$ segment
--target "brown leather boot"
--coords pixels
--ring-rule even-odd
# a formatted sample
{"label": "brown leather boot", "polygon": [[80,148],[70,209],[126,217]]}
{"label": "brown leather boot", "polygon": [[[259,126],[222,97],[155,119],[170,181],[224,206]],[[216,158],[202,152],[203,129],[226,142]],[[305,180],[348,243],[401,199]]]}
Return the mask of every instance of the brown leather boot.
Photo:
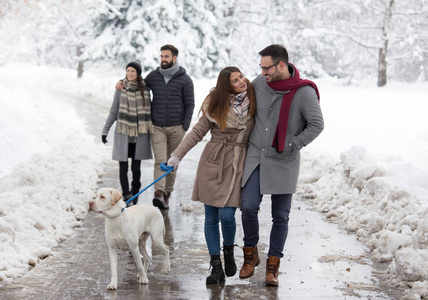
{"label": "brown leather boot", "polygon": [[243,247],[244,257],[244,263],[240,271],[240,273],[239,277],[242,279],[251,277],[254,273],[254,268],[260,264],[260,260],[257,249],[257,246],[253,247]]}
{"label": "brown leather boot", "polygon": [[171,192],[165,192],[164,199],[167,206],[169,207],[169,199],[171,195]]}
{"label": "brown leather boot", "polygon": [[278,273],[279,275],[280,258],[275,256],[271,256],[267,259],[266,266],[266,275],[265,284],[268,286],[279,286]]}

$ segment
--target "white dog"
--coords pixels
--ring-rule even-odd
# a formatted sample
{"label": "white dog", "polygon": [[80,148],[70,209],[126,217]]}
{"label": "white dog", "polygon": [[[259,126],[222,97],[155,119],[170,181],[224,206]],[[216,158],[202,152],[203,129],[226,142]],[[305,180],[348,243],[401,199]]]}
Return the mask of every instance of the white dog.
{"label": "white dog", "polygon": [[[164,243],[165,226],[163,217],[158,208],[148,205],[137,205],[127,208],[120,192],[114,189],[108,188],[103,188],[98,191],[94,200],[89,202],[90,210],[95,212],[102,213],[105,218],[105,233],[108,246],[111,266],[111,281],[106,289],[117,289],[118,280],[117,271],[117,249],[128,249],[132,254],[137,266],[138,272],[137,278],[139,283],[146,284],[149,282],[147,275],[147,271],[149,263],[149,257],[146,251],[146,240],[150,234],[153,247],[157,248],[164,254],[163,267],[163,272],[167,274],[170,270],[170,265],[169,248]],[[142,262],[141,255],[144,261],[144,266]]]}

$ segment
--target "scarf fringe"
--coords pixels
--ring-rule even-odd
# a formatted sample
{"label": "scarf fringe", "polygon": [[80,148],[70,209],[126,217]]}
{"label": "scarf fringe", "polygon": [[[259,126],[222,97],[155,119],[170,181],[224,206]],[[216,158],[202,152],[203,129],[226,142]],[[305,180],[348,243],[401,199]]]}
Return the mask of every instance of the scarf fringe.
{"label": "scarf fringe", "polygon": [[154,129],[152,124],[142,123],[144,124],[139,124],[138,129],[136,128],[138,127],[130,127],[126,124],[122,123],[118,123],[118,132],[132,137],[137,136],[140,134],[153,134]]}
{"label": "scarf fringe", "polygon": [[131,127],[127,126],[127,124],[120,123],[119,125],[118,123],[118,132],[129,136],[136,136],[138,135],[137,128],[135,127]]}

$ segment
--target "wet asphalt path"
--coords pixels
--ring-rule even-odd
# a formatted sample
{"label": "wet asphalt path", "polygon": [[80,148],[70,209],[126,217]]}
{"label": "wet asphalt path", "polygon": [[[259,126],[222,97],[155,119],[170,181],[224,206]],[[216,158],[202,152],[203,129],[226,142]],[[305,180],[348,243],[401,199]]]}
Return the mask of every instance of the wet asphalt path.
{"label": "wet asphalt path", "polygon": [[[264,272],[271,220],[269,198],[264,199],[260,213],[261,237],[259,247],[261,262],[252,278],[244,280],[238,279],[238,274],[217,285],[205,285],[205,279],[209,274],[209,259],[203,233],[203,206],[189,200],[199,155],[204,146],[201,142],[182,162],[177,178],[176,191],[172,194],[170,210],[163,212],[166,228],[165,243],[170,247],[171,261],[171,272],[166,275],[161,273],[161,256],[148,245],[148,252],[152,259],[148,272],[149,284],[145,285],[139,284],[136,279],[136,268],[131,255],[127,251],[119,252],[119,282],[117,291],[105,290],[110,280],[110,263],[104,235],[104,219],[102,215],[89,212],[81,228],[76,228],[75,234],[54,250],[54,255],[40,262],[35,268],[0,291],[0,299],[8,300],[87,299],[295,299],[395,299],[383,292],[387,289],[375,278],[371,277],[372,263],[367,257],[364,249],[354,237],[338,230],[336,226],[324,222],[321,214],[312,211],[296,196],[293,202],[290,224],[290,231],[280,269],[280,286],[276,288],[264,286]],[[87,120],[89,131],[99,138],[109,108],[79,102],[78,109]],[[104,171],[99,177],[98,187],[120,187],[117,177],[118,167],[116,162],[106,159]],[[238,225],[236,242],[239,246],[235,250],[238,269],[242,264],[242,230],[239,210],[236,215]],[[144,186],[152,182],[153,160],[142,162],[142,182]],[[139,203],[151,204],[153,188],[150,188],[140,196]]]}

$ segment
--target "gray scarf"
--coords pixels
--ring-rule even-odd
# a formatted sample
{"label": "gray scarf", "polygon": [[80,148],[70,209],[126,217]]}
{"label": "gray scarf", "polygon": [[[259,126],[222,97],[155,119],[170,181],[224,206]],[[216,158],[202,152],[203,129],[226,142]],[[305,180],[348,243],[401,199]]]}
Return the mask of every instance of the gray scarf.
{"label": "gray scarf", "polygon": [[125,86],[121,93],[120,100],[118,122],[118,132],[131,136],[138,136],[138,134],[145,134],[153,132],[153,126],[151,121],[150,108],[150,95],[148,90],[144,89],[144,99],[142,96],[137,82],[131,82],[124,78],[123,82]]}
{"label": "gray scarf", "polygon": [[167,69],[161,69],[163,68],[159,67],[159,71],[163,76],[166,84],[179,70],[179,65],[177,61],[176,62],[172,67],[171,67]]}

